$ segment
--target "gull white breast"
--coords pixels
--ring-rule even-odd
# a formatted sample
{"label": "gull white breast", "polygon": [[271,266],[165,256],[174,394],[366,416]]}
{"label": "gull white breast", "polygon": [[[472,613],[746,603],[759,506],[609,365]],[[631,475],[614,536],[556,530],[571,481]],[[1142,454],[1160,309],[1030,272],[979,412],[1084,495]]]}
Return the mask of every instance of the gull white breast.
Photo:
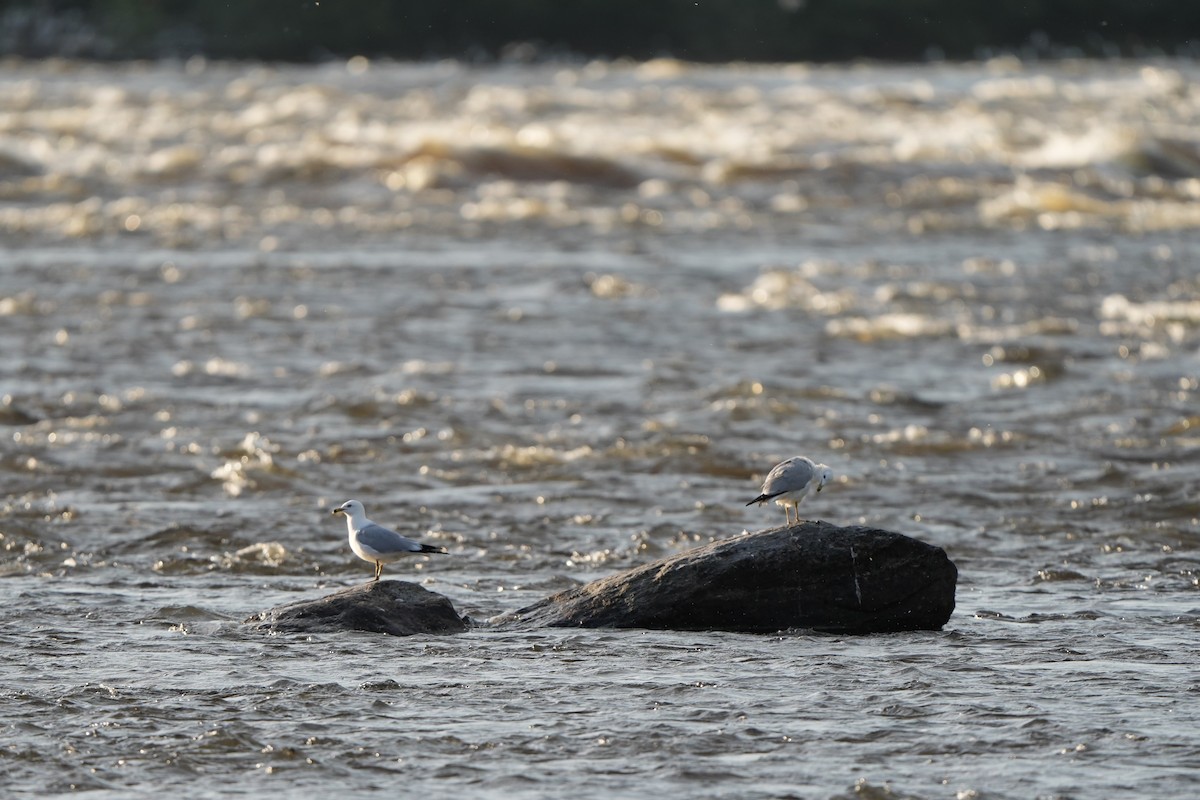
{"label": "gull white breast", "polygon": [[331,511],[333,515],[342,514],[346,517],[349,534],[349,543],[352,550],[360,559],[375,564],[374,581],[379,581],[384,564],[413,554],[437,553],[446,554],[445,548],[421,543],[374,523],[366,517],[364,506],[358,500],[349,500]]}

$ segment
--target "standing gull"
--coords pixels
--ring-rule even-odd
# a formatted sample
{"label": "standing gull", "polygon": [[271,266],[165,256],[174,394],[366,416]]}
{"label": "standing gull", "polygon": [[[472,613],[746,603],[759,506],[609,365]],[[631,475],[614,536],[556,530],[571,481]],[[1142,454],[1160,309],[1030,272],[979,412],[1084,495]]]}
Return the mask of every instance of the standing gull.
{"label": "standing gull", "polygon": [[420,543],[370,521],[366,516],[364,506],[358,500],[349,500],[340,506],[332,510],[332,514],[345,514],[348,527],[350,547],[359,558],[375,564],[374,581],[379,581],[384,564],[412,554],[427,553],[447,553],[445,548]]}
{"label": "standing gull", "polygon": [[816,464],[807,457],[798,456],[786,460],[776,465],[767,476],[762,486],[760,495],[746,504],[747,506],[772,500],[784,507],[787,524],[792,524],[791,509],[795,509],[796,523],[800,522],[798,507],[800,503],[814,486],[818,493],[832,478],[831,468],[823,464]]}

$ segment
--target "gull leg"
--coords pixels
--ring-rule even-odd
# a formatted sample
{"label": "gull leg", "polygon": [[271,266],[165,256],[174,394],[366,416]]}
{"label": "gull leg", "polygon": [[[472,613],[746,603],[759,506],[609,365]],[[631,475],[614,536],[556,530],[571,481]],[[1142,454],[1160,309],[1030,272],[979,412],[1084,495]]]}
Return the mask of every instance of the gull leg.
{"label": "gull leg", "polygon": [[379,580],[382,572],[382,562],[377,561],[375,564],[374,578],[373,581],[376,582]]}

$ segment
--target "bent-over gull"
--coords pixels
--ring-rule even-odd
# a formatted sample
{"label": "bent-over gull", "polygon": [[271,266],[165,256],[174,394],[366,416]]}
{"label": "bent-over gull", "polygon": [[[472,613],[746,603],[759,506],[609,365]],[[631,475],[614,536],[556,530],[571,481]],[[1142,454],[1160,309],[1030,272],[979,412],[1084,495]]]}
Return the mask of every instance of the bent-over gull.
{"label": "bent-over gull", "polygon": [[358,500],[349,500],[331,511],[332,515],[342,514],[346,516],[349,534],[349,543],[352,550],[360,559],[373,563],[375,567],[374,582],[380,579],[384,563],[391,562],[408,555],[424,553],[447,553],[445,548],[417,542],[373,522],[366,517],[364,506]]}
{"label": "bent-over gull", "polygon": [[814,486],[818,493],[832,478],[832,471],[827,465],[815,463],[807,457],[798,456],[786,460],[776,465],[767,476],[762,486],[760,495],[746,504],[748,506],[756,503],[761,504],[772,499],[779,505],[784,507],[787,524],[792,524],[791,509],[795,509],[796,523],[800,522],[798,507],[800,503]]}

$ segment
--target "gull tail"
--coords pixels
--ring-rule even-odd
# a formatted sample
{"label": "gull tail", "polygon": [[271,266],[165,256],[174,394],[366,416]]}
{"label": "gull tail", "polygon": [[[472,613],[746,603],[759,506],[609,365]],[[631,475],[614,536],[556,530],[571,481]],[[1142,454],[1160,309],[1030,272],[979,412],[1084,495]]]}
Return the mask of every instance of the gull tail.
{"label": "gull tail", "polygon": [[779,492],[771,494],[762,494],[745,504],[748,506],[758,503],[760,504],[768,501],[784,493],[782,492]]}
{"label": "gull tail", "polygon": [[432,553],[449,554],[445,547],[423,544],[422,543],[420,553]]}

